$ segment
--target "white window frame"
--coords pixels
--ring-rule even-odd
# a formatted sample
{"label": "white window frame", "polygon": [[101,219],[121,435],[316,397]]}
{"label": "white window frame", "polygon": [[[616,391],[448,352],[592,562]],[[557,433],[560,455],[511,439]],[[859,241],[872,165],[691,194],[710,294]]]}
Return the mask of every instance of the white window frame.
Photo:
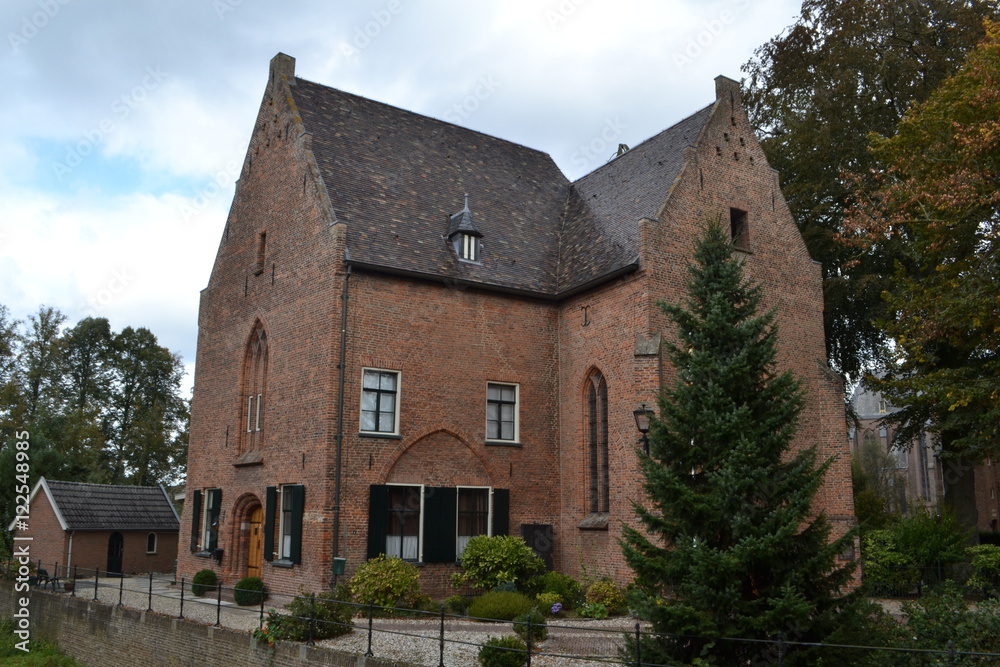
{"label": "white window frame", "polygon": [[[371,367],[362,367],[361,390],[358,419],[359,433],[375,435],[399,435],[400,431],[400,406],[401,402],[402,374],[400,370],[387,369]],[[364,382],[365,374],[369,372],[378,373],[393,373],[396,377],[395,401],[393,409],[393,431],[368,430],[362,429],[363,417],[363,408],[365,391]]]}
{"label": "white window frame", "polygon": [[255,431],[260,432],[261,430],[261,413],[262,393],[258,393],[256,396],[255,417]]}
{"label": "white window frame", "polygon": [[[300,485],[294,484],[287,484],[278,486],[279,494],[278,532],[277,530],[278,540],[277,551],[279,560],[287,560],[291,558],[291,529],[292,521],[291,516],[290,497],[285,497],[291,493],[292,487]],[[286,513],[289,515],[286,521]]]}
{"label": "white window frame", "polygon": [[[521,401],[520,400],[520,386],[518,383],[487,381],[487,387],[486,414],[485,427],[486,441],[496,443],[515,444],[520,443],[519,423],[520,421],[519,417]],[[513,438],[509,439],[501,438],[491,438],[489,435],[489,407],[490,403],[489,394],[490,385],[495,385],[503,387],[513,387],[515,392],[514,403]]]}
{"label": "white window frame", "polygon": [[[402,558],[402,546],[401,544],[400,553],[398,557],[409,562],[423,563],[424,529],[425,507],[424,508],[425,484],[395,483],[387,483],[386,486],[391,487],[414,487],[419,489],[419,496],[420,502],[418,516],[418,534],[417,557],[416,561]],[[388,516],[393,511],[390,506],[386,519],[388,520]],[[388,558],[388,544],[386,544],[385,553]],[[389,536],[387,531],[386,539],[388,540]]]}
{"label": "white window frame", "polygon": [[461,260],[471,262],[479,262],[479,240],[475,235],[463,232],[460,235],[460,250],[459,255]]}
{"label": "white window frame", "polygon": [[[214,496],[212,492],[220,487],[212,487],[203,490],[202,495],[203,500],[202,515],[202,527],[200,544],[201,550],[205,551],[210,549],[210,538],[212,529],[211,522],[211,518],[212,510],[211,503]],[[216,547],[218,547],[218,534],[216,531],[217,540]],[[220,509],[220,520],[221,522],[221,507]]]}
{"label": "white window frame", "polygon": [[487,529],[486,536],[492,536],[494,506],[493,497],[493,487],[485,486],[456,486],[456,500],[455,504],[456,510],[455,520],[456,534],[455,538],[456,542],[455,547],[456,559],[460,558],[465,547],[459,549],[459,539],[463,536],[459,535],[460,525],[459,519],[461,490],[465,489],[476,490],[486,490],[487,494],[487,516],[486,527]]}
{"label": "white window frame", "polygon": [[[158,545],[158,537],[155,532],[151,532],[147,534],[146,545],[146,554],[150,555],[154,555],[157,553]],[[153,548],[151,551],[149,548],[149,539],[151,536],[153,539]]]}
{"label": "white window frame", "polygon": [[254,397],[253,394],[248,394],[248,406],[247,413],[246,432],[250,434],[253,430]]}

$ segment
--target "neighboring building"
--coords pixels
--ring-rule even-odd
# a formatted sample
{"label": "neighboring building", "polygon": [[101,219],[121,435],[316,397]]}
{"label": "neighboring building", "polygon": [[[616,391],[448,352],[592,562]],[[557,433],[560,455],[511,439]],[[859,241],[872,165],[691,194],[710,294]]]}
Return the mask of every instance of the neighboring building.
{"label": "neighboring building", "polygon": [[890,404],[880,393],[871,391],[859,385],[852,394],[851,404],[858,421],[857,425],[850,428],[849,433],[852,455],[864,445],[873,445],[889,455],[887,460],[892,462],[892,469],[886,471],[891,489],[890,510],[907,514],[920,507],[936,512],[942,502],[943,488],[940,462],[937,457],[937,444],[931,432],[923,432],[906,447],[895,446],[893,442],[895,431],[884,419],[900,409]]}
{"label": "neighboring building", "polygon": [[17,530],[17,518],[9,526],[15,537],[28,537],[31,560],[53,575],[63,576],[75,566],[81,571],[99,569],[103,572],[118,573],[173,572],[178,542],[179,518],[164,487],[121,486],[47,480],[43,477],[38,480],[31,493],[29,505],[28,530]]}
{"label": "neighboring building", "polygon": [[[848,431],[853,454],[866,442],[876,445],[889,454],[894,466],[889,475],[892,485],[891,510],[906,514],[921,506],[935,512],[943,505],[944,480],[947,470],[938,457],[939,449],[935,436],[926,430],[904,448],[893,444],[895,430],[884,419],[899,410],[878,393],[859,386],[852,395],[851,403],[859,424]],[[988,458],[983,464],[976,467],[975,478],[978,519],[978,527],[981,532],[999,532],[998,515],[1000,511],[1000,465]]]}
{"label": "neighboring building", "polygon": [[618,543],[623,523],[635,524],[632,502],[643,501],[633,409],[655,403],[660,387],[674,380],[660,343],[673,329],[657,302],[684,300],[688,266],[707,219],[719,216],[729,225],[749,276],[765,288],[764,307],[778,309],[780,367],[795,371],[808,395],[795,446],[817,445],[820,460],[838,455],[815,501],[841,535],[854,523],[841,379],[825,365],[820,265],[811,260],[746,116],[737,82],[719,76],[714,102],[572,183],[546,153],[294,77],[294,59],[279,53],[275,58],[208,285],[202,294],[179,574],[215,566],[226,582],[259,573],[273,590],[319,590],[332,583],[336,557],[346,558],[347,576],[367,558],[383,552],[420,563],[424,590],[443,594],[463,545],[475,534],[520,533],[561,571],[630,580]]}

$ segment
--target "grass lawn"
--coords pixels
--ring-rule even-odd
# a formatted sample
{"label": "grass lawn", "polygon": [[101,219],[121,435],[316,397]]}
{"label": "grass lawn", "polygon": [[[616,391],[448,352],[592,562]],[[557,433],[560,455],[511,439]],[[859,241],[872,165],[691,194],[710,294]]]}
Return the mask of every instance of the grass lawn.
{"label": "grass lawn", "polygon": [[0,662],[6,667],[82,667],[79,663],[72,658],[64,655],[52,644],[39,640],[33,639],[28,643],[29,652],[25,652],[14,646],[22,640],[13,634],[14,625],[10,619],[0,622]]}

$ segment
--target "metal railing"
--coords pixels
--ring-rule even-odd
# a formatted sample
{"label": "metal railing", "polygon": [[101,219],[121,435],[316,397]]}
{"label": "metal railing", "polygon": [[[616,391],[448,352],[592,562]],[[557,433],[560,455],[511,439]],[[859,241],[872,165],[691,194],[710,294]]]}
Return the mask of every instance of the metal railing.
{"label": "metal railing", "polygon": [[[435,611],[393,608],[345,600],[325,599],[314,594],[296,595],[266,591],[253,606],[240,606],[233,602],[238,590],[219,584],[199,597],[193,594],[191,581],[171,575],[124,575],[95,568],[66,567],[37,561],[30,566],[27,581],[33,588],[49,590],[99,603],[129,607],[182,619],[186,618],[249,631],[262,629],[271,618],[290,619],[307,628],[303,641],[313,645],[320,637],[351,633],[364,644],[366,656],[375,657],[376,636],[399,636],[418,639],[435,648],[435,657],[424,662],[438,667],[473,663],[452,656],[446,664],[446,648],[460,646],[479,649],[485,644],[454,637],[456,629],[467,631],[474,626],[482,632],[499,627],[495,620],[446,613],[444,605]],[[652,633],[647,624],[631,621],[614,629],[584,622],[547,622],[548,640],[541,644],[533,637],[539,625],[529,622],[512,624],[527,641],[522,652],[529,667],[533,657],[564,658],[570,664],[601,662],[646,667],[670,667],[661,663],[644,662],[641,650],[645,641],[655,637],[658,641],[735,642],[756,647],[750,664],[783,664],[792,653],[809,649],[818,656],[884,654],[888,664],[899,664],[898,660],[929,660],[936,665],[973,664],[1000,665],[1000,654],[958,650],[953,642],[939,649],[919,649],[815,643],[793,640],[781,633],[772,639],[712,638]],[[0,578],[13,579],[24,578],[23,569],[16,561],[0,562]],[[346,611],[343,622],[323,619],[322,605],[340,606]],[[393,659],[409,659],[387,654],[378,656]],[[291,607],[302,610],[297,615],[287,610]],[[336,639],[327,646],[337,650]]]}

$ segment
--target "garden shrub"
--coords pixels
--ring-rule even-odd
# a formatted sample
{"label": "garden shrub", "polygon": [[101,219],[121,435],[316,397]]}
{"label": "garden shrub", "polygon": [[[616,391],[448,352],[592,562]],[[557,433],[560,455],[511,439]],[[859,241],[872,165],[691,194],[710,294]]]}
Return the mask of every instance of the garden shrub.
{"label": "garden shrub", "polygon": [[552,593],[560,596],[560,601],[566,608],[573,608],[582,602],[583,598],[580,584],[571,576],[553,571],[549,571],[533,579],[533,583],[537,581],[541,593]]}
{"label": "garden shrub", "polygon": [[973,574],[967,584],[978,587],[983,589],[985,594],[992,596],[1000,595],[1000,546],[989,544],[983,544],[968,548],[968,552],[971,557],[971,564],[973,568]]}
{"label": "garden shrub", "polygon": [[475,599],[469,607],[469,615],[474,618],[504,621],[511,621],[516,617],[530,612],[532,608],[532,601],[522,594],[509,592],[489,592]]}
{"label": "garden shrub", "polygon": [[493,590],[497,592],[519,592],[516,585],[512,580],[507,582],[503,582],[496,586]]}
{"label": "garden shrub", "polygon": [[920,580],[920,571],[913,558],[900,550],[896,542],[895,535],[889,530],[869,530],[862,536],[862,551],[864,558],[863,572],[865,585],[871,594],[880,595],[893,595],[908,594]]}
{"label": "garden shrub", "polygon": [[577,611],[580,616],[598,619],[604,619],[608,617],[608,608],[602,603],[590,603],[588,602],[578,607]]}
{"label": "garden shrub", "polygon": [[527,661],[527,646],[522,640],[515,636],[505,636],[501,637],[488,639],[480,649],[478,656],[479,663],[484,667],[523,667]]}
{"label": "garden shrub", "polygon": [[[327,591],[315,595],[315,609],[313,639],[326,639],[349,633],[353,630],[352,618],[356,608],[347,603],[351,598],[350,592],[346,586],[340,585],[333,591]],[[281,616],[276,630],[281,638],[293,641],[303,641],[309,638],[310,615],[313,607],[311,597],[300,595],[287,605],[289,616]]]}
{"label": "garden shrub", "polygon": [[237,604],[241,606],[252,606],[259,605],[266,597],[264,582],[258,577],[247,577],[238,581],[234,589],[234,598]]}
{"label": "garden shrub", "polygon": [[608,611],[613,612],[621,609],[625,603],[625,598],[623,592],[611,579],[605,578],[592,583],[588,588],[585,597],[586,602],[590,604],[603,604]]}
{"label": "garden shrub", "polygon": [[541,593],[536,598],[539,608],[544,614],[555,615],[561,612],[563,608],[562,597],[557,593]]}
{"label": "garden shrub", "polygon": [[382,554],[360,566],[348,584],[356,602],[366,604],[371,603],[383,607],[396,607],[415,608],[419,606],[423,598],[419,586],[419,571],[415,566],[395,557],[387,558]]}
{"label": "garden shrub", "polygon": [[[904,603],[902,609],[907,618],[906,627],[906,640],[900,642],[900,648],[928,649],[939,650],[953,642],[956,651],[992,653],[1000,652],[1000,604],[995,600],[987,600],[971,606],[963,597],[961,588],[952,582],[946,582],[939,591],[932,591],[916,601]],[[967,658],[968,662],[957,662],[952,664],[991,664],[988,659],[983,663]]]}
{"label": "garden shrub", "polygon": [[446,599],[445,603],[447,608],[454,614],[459,615],[467,615],[469,606],[469,600],[465,597],[461,595],[453,595]]}
{"label": "garden shrub", "polygon": [[214,570],[210,569],[203,569],[194,574],[192,581],[192,594],[199,597],[207,592],[214,591],[218,584],[218,577]]}
{"label": "garden shrub", "polygon": [[489,536],[481,535],[470,539],[459,560],[464,572],[453,575],[453,584],[458,587],[467,584],[475,588],[491,591],[505,582],[512,582],[521,589],[533,573],[544,569],[544,563],[528,546],[521,537],[513,536]]}
{"label": "garden shrub", "polygon": [[899,518],[888,528],[894,535],[897,548],[912,559],[919,568],[931,568],[939,564],[956,563],[965,560],[970,533],[962,527],[952,513],[947,511],[935,516],[925,509],[920,508],[909,516]]}
{"label": "garden shrub", "polygon": [[548,638],[548,628],[546,624],[545,617],[535,611],[529,613],[520,615],[512,619],[514,631],[521,639],[527,642],[529,633],[529,622],[530,624],[530,633],[532,642],[543,641]]}

